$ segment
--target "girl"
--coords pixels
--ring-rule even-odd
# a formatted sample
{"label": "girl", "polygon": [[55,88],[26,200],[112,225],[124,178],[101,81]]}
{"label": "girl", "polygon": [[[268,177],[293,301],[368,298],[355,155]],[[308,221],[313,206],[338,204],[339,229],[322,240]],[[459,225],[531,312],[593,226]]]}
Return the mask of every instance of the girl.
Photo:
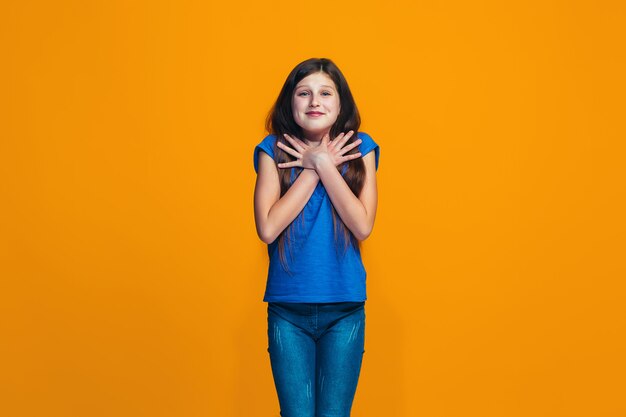
{"label": "girl", "polygon": [[360,116],[348,85],[342,73],[331,60],[313,58],[300,63],[291,71],[266,121],[267,136],[254,149],[254,167],[257,174],[254,197],[254,208],[257,234],[267,244],[270,261],[264,301],[268,303],[268,350],[282,417],[349,416],[358,381],[364,350],[366,274],[360,255],[360,242],[369,236],[373,228],[377,206],[376,174],[380,149],[368,134],[359,131]]}

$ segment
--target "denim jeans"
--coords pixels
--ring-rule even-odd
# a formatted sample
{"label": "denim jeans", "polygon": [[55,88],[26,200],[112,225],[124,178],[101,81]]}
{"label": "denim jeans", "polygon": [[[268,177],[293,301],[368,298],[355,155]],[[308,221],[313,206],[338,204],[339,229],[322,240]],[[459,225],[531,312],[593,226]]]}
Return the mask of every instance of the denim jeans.
{"label": "denim jeans", "polygon": [[359,377],[364,351],[365,309],[365,301],[359,302],[303,303],[268,302],[268,350],[282,417],[349,417]]}

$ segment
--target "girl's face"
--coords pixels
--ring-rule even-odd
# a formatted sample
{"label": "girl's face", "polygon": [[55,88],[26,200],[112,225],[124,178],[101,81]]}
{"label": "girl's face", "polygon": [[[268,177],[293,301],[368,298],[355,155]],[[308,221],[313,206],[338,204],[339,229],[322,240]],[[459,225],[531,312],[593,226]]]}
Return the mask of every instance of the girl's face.
{"label": "girl's face", "polygon": [[340,109],[340,99],[334,83],[330,77],[322,72],[317,72],[309,75],[301,80],[296,86],[292,100],[292,111],[295,121],[303,130],[306,136],[317,136],[322,135],[328,132],[337,119]]}

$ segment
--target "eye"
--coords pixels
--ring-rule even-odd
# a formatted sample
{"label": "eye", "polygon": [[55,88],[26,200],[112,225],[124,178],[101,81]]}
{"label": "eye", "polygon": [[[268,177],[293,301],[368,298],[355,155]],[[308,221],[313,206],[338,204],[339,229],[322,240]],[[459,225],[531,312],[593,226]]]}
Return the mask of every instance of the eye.
{"label": "eye", "polygon": [[325,91],[321,94],[328,95],[332,95],[329,91]]}
{"label": "eye", "polygon": [[301,96],[302,96],[309,93],[305,91],[302,91],[296,95]]}

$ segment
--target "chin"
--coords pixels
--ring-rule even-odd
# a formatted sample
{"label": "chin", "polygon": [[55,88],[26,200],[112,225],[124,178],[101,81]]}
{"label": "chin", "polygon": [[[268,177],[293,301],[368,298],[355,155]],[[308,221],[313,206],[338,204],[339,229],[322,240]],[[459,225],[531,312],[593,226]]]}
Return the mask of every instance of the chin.
{"label": "chin", "polygon": [[322,132],[326,130],[330,130],[332,126],[332,124],[328,124],[326,125],[310,123],[306,123],[300,126],[305,130],[313,132]]}

